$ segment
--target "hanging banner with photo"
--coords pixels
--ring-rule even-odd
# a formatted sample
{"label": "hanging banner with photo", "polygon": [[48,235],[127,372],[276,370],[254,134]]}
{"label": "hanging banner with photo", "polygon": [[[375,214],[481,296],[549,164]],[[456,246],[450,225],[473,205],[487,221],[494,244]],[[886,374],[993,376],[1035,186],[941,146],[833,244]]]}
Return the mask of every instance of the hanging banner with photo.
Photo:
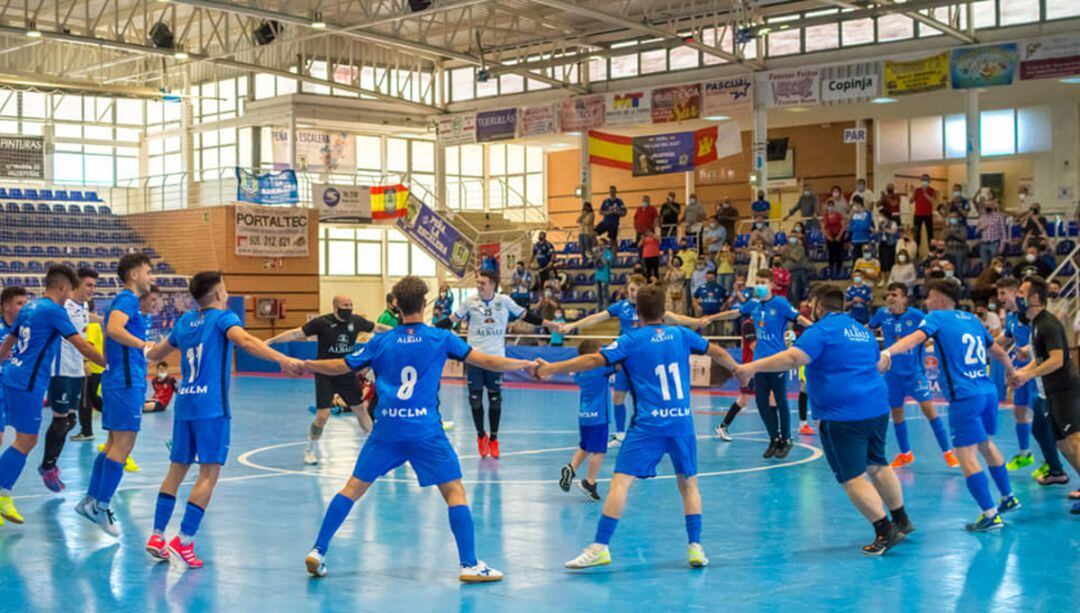
{"label": "hanging banner with photo", "polygon": [[32,179],[45,179],[45,146],[43,138],[39,136],[22,136],[0,135],[0,177],[6,177]]}
{"label": "hanging banner with photo", "polygon": [[519,135],[522,137],[543,135],[557,132],[557,126],[555,108],[551,105],[544,105],[533,107],[525,107],[521,109],[518,119]]}
{"label": "hanging banner with photo", "polygon": [[634,176],[644,176],[691,171],[696,167],[741,151],[741,135],[737,124],[732,122],[723,126],[713,126],[695,131],[634,137],[632,141],[632,171]]}
{"label": "hanging banner with photo", "polygon": [[475,115],[470,113],[465,114],[445,115],[438,117],[436,131],[439,144],[446,146],[453,146],[476,143],[476,130]]}
{"label": "hanging banner with photo", "polygon": [[341,185],[333,184],[313,184],[312,189],[312,199],[318,209],[320,221],[354,221],[358,223],[372,223],[371,191],[369,186]]}
{"label": "hanging banner with photo", "polygon": [[696,83],[691,85],[687,85],[659,88],[652,90],[651,114],[653,123],[665,123],[696,119],[700,116],[701,85]]}
{"label": "hanging banner with photo", "polygon": [[889,96],[921,93],[945,89],[949,83],[949,52],[943,52],[934,56],[910,61],[899,61],[885,60],[883,78],[885,95]]}
{"label": "hanging banner with photo", "polygon": [[[356,147],[354,135],[344,132],[326,132],[314,130],[296,130],[296,169],[301,171],[326,172],[354,172],[356,167]],[[271,132],[272,152],[275,169],[284,169],[293,167],[289,156],[289,131],[285,128],[273,128]]]}
{"label": "hanging banner with photo", "polygon": [[295,171],[287,170],[258,174],[236,167],[235,172],[237,180],[237,201],[265,205],[297,204],[299,200],[298,184]]}
{"label": "hanging banner with photo", "polygon": [[477,142],[489,142],[514,139],[517,132],[518,108],[509,108],[500,110],[480,112],[476,114],[476,136]]}
{"label": "hanging banner with photo", "polygon": [[860,63],[847,65],[826,67],[821,70],[821,102],[826,105],[837,105],[868,101],[879,96],[881,81],[877,63]]}
{"label": "hanging banner with photo", "polygon": [[309,224],[308,209],[291,207],[273,207],[239,205],[235,207],[235,255],[262,257],[309,257],[309,245],[308,234]]}
{"label": "hanging banner with photo", "polygon": [[442,216],[415,197],[410,197],[406,208],[407,215],[397,219],[397,227],[433,258],[459,278],[463,278],[474,250],[473,244]]}
{"label": "hanging banner with photo", "polygon": [[372,186],[369,191],[370,196],[371,216],[373,220],[385,220],[405,217],[407,213],[407,207],[409,200],[409,189],[403,185],[397,184],[388,186]]}
{"label": "hanging banner with photo", "polygon": [[651,93],[647,90],[640,91],[605,94],[605,123],[609,125],[621,125],[651,122]]}
{"label": "hanging banner with photo", "polygon": [[562,101],[560,109],[560,128],[563,132],[586,131],[603,125],[605,117],[604,95],[587,96],[571,98]]}
{"label": "hanging banner with photo", "polygon": [[1016,43],[1007,43],[952,49],[950,59],[950,75],[953,89],[963,89],[1007,85],[1012,84],[1018,63],[1018,48]]}
{"label": "hanging banner with photo", "polygon": [[705,118],[720,116],[730,116],[734,114],[751,112],[753,101],[753,76],[745,75],[730,78],[702,83],[702,89],[701,116]]}
{"label": "hanging banner with photo", "polygon": [[1021,44],[1019,71],[1021,80],[1028,80],[1050,78],[1059,78],[1080,75],[1080,37],[1072,35],[1068,36],[1049,37],[1030,40]]}
{"label": "hanging banner with photo", "polygon": [[804,70],[778,71],[768,73],[768,79],[766,91],[766,105],[772,107],[782,107],[815,105],[820,102],[820,87],[821,71],[817,69],[802,69]]}

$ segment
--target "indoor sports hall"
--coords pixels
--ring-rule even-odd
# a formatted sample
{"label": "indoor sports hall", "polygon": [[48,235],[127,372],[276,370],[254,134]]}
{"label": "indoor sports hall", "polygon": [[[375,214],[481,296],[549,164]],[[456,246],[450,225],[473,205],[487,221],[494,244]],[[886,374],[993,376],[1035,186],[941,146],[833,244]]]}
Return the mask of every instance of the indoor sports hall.
{"label": "indoor sports hall", "polygon": [[1080,600],[1080,171],[1080,4],[1073,0],[758,1],[754,0],[12,0],[0,6],[0,593],[4,610],[173,611],[564,611],[728,608],[732,610],[1072,610]]}

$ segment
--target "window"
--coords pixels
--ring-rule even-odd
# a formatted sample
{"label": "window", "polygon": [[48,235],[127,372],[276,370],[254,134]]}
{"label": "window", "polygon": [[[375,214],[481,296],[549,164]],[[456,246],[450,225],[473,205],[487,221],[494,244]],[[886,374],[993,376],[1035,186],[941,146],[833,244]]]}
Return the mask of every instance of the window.
{"label": "window", "polygon": [[809,27],[805,29],[805,48],[807,52],[819,51],[838,48],[840,44],[839,39],[839,25],[835,23]]}
{"label": "window", "polygon": [[862,19],[842,22],[842,46],[849,46],[865,44],[874,42],[874,23],[872,19]]}
{"label": "window", "polygon": [[378,276],[382,274],[382,230],[364,228],[358,229],[324,225],[320,230],[319,248],[320,258],[320,274],[339,276]]}
{"label": "window", "polygon": [[773,31],[767,35],[767,55],[771,57],[796,54],[800,52],[801,40],[801,30],[797,29],[789,29],[780,31]]}
{"label": "window", "polygon": [[640,58],[641,74],[650,74],[659,72],[663,72],[667,70],[667,49],[657,49],[659,50],[647,51],[640,54]]}
{"label": "window", "polygon": [[[954,114],[946,116],[933,116],[910,119],[884,119],[879,121],[877,151],[879,162],[884,164],[943,159],[963,159],[967,150],[967,128],[965,115]],[[980,113],[980,150],[983,157],[1050,151],[1052,147],[1052,117],[1049,107],[1026,107],[1019,109],[986,110]]]}
{"label": "window", "polygon": [[1036,2],[1031,0],[999,0],[1000,20],[1000,26],[1007,26],[1034,22],[1039,20],[1039,10],[1040,2]]}
{"label": "window", "polygon": [[945,153],[947,158],[961,158],[965,157],[967,148],[966,137],[966,119],[965,115],[960,114],[945,116]]}
{"label": "window", "polygon": [[980,143],[982,155],[987,156],[1015,154],[1015,121],[1013,109],[1001,109],[1003,110],[983,111],[980,115]]}
{"label": "window", "polygon": [[909,17],[899,14],[890,14],[878,18],[878,42],[886,42],[913,38],[914,34],[914,21]]}
{"label": "window", "polygon": [[699,52],[695,49],[684,46],[680,46],[671,49],[669,58],[670,70],[681,70],[697,68],[699,64]]}
{"label": "window", "polygon": [[1046,13],[1045,18],[1049,20],[1066,18],[1080,16],[1080,3],[1073,0],[1044,0],[1046,8]]}
{"label": "window", "polygon": [[910,160],[933,160],[942,158],[943,146],[942,116],[937,116],[914,118],[910,119]]}

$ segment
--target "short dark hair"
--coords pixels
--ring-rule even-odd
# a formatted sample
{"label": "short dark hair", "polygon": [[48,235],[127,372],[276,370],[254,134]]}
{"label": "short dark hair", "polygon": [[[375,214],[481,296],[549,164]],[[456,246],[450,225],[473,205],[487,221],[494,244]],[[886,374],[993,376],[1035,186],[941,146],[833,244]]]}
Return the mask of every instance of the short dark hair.
{"label": "short dark hair", "polygon": [[51,289],[56,288],[61,281],[67,281],[73,289],[78,285],[78,279],[75,272],[69,267],[65,265],[53,265],[48,268],[45,277],[45,285],[46,289]]}
{"label": "short dark hair", "polygon": [[886,286],[887,291],[900,290],[906,296],[908,293],[908,287],[905,283],[899,282],[891,282]]}
{"label": "short dark hair", "polygon": [[632,274],[628,280],[628,285],[632,285],[645,286],[648,282],[644,275],[640,274]]}
{"label": "short dark hair", "polygon": [[93,269],[85,267],[82,267],[77,270],[77,276],[79,280],[83,280],[89,278],[98,279],[100,274]]}
{"label": "short dark hair", "polygon": [[819,285],[812,293],[812,299],[816,299],[818,303],[822,306],[827,313],[836,312],[840,312],[844,310],[844,293],[840,288],[829,285]]}
{"label": "short dark hair", "polygon": [[6,304],[16,298],[21,296],[23,297],[28,296],[28,292],[24,287],[18,286],[6,286],[0,293],[0,304]]}
{"label": "short dark hair", "polygon": [[144,298],[152,294],[160,294],[161,290],[159,286],[155,284],[151,283],[146,293],[139,298]]}
{"label": "short dark hair", "polygon": [[1039,304],[1042,306],[1046,306],[1049,294],[1049,283],[1041,277],[1033,275],[1024,279],[1029,285],[1030,292],[1033,293],[1039,297]]}
{"label": "short dark hair", "polygon": [[755,277],[760,278],[767,279],[771,281],[773,278],[773,274],[770,268],[761,268],[757,270]]}
{"label": "short dark hair", "polygon": [[497,286],[499,281],[498,275],[495,272],[488,269],[483,269],[478,272],[478,276],[488,279],[491,283]]}
{"label": "short dark hair", "polygon": [[391,295],[396,300],[398,308],[403,315],[414,315],[422,312],[428,291],[428,286],[420,277],[410,275],[402,278],[393,286]]}
{"label": "short dark hair", "polygon": [[935,291],[944,295],[950,299],[955,305],[959,304],[962,296],[961,287],[959,284],[949,279],[938,279],[930,282],[928,285],[928,291]]}
{"label": "short dark hair", "polygon": [[211,293],[222,281],[222,273],[219,271],[202,271],[193,276],[189,283],[189,291],[192,297],[200,306],[204,306],[205,301]]}
{"label": "short dark hair", "polygon": [[151,264],[150,259],[145,253],[138,252],[136,253],[130,253],[126,254],[119,259],[117,266],[117,274],[122,283],[127,283],[131,271],[141,266],[145,265],[149,266]]}
{"label": "short dark hair", "polygon": [[716,270],[717,269],[708,269],[706,272],[706,276],[710,275],[710,274],[715,276],[716,275],[718,274]]}
{"label": "short dark hair", "polygon": [[164,367],[168,368],[168,363],[164,361],[158,361],[156,365],[157,368]]}
{"label": "short dark hair", "polygon": [[583,355],[597,353],[599,350],[600,344],[594,339],[585,339],[578,345],[578,354]]}
{"label": "short dark hair", "polygon": [[1016,278],[1008,276],[1003,276],[995,284],[996,289],[1017,289],[1020,285]]}
{"label": "short dark hair", "polygon": [[654,285],[647,285],[638,290],[636,305],[637,310],[642,320],[649,321],[655,321],[663,318],[665,311],[666,298],[664,289]]}

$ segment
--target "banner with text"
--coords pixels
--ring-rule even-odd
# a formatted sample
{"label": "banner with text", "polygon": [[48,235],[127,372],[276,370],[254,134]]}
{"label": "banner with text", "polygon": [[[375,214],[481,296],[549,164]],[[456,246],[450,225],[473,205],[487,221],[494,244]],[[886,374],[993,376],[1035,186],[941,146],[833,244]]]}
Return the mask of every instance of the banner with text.
{"label": "banner with text", "polygon": [[489,142],[512,139],[516,137],[518,116],[518,108],[511,108],[499,110],[479,112],[476,116],[476,134],[477,142]]}
{"label": "banner with text", "polygon": [[947,87],[949,82],[949,55],[947,51],[937,55],[921,59],[906,61],[885,60],[883,78],[884,84],[884,93],[888,96],[921,93],[939,90]]}
{"label": "banner with text", "polygon": [[951,51],[950,64],[951,81],[953,89],[977,88],[1012,84],[1018,63],[1018,48],[1016,43],[1007,43],[974,47],[956,48]]}
{"label": "banner with text", "polygon": [[[356,167],[356,147],[354,135],[344,132],[327,132],[312,130],[296,130],[296,168],[302,171],[333,172],[354,172]],[[289,131],[284,128],[274,128],[271,132],[272,152],[275,168],[280,169],[293,167],[289,155]]]}
{"label": "banner with text", "polygon": [[603,94],[582,97],[568,98],[562,102],[560,110],[560,129],[565,132],[589,130],[603,125],[605,117],[605,103]]}
{"label": "banner with text", "polygon": [[696,84],[659,88],[652,90],[651,113],[653,123],[675,122],[693,119],[697,119],[700,115],[700,105],[701,89],[700,84]]}
{"label": "banner with text", "polygon": [[452,115],[440,116],[437,121],[436,132],[440,144],[446,146],[453,146],[465,144],[471,144],[476,142],[476,115],[469,113]]}
{"label": "banner with text", "polygon": [[730,116],[737,113],[747,113],[752,109],[753,99],[753,76],[746,75],[733,77],[726,79],[706,82],[702,83],[702,97],[700,113],[702,117]]}
{"label": "banner with text", "polygon": [[545,105],[533,107],[525,107],[521,109],[518,120],[519,132],[520,136],[524,137],[529,136],[536,136],[554,133],[557,131],[557,125],[555,109],[552,105]]}
{"label": "banner with text", "polygon": [[238,205],[235,208],[235,254],[243,256],[270,257],[309,257],[308,224],[308,210],[303,208]]}
{"label": "banner with text", "polygon": [[264,205],[297,204],[299,200],[298,185],[295,170],[287,170],[258,174],[236,167],[235,172],[237,180],[237,201]]}
{"label": "banner with text", "polygon": [[605,94],[605,123],[609,125],[620,125],[651,122],[651,94],[647,89],[642,91],[624,92],[609,94]]}
{"label": "banner with text", "polygon": [[741,151],[741,136],[738,124],[731,122],[718,126],[713,126],[695,131],[652,135],[631,138],[632,160],[632,171],[634,176],[645,176],[690,171],[697,167]]}
{"label": "banner with text", "polygon": [[802,70],[768,72],[767,94],[766,105],[772,107],[782,107],[812,105],[818,104],[820,100],[820,87],[821,71],[817,69],[806,69]]}
{"label": "banner with text", "polygon": [[372,213],[370,187],[366,186],[326,184],[313,184],[312,189],[312,199],[318,208],[320,221],[347,220],[362,223],[372,223]]}
{"label": "banner with text", "polygon": [[444,218],[417,198],[411,196],[408,200],[407,215],[397,220],[397,227],[425,251],[459,278],[463,277],[474,250],[472,243]]}
{"label": "banner with text", "polygon": [[1020,58],[1020,79],[1025,80],[1066,77],[1080,75],[1080,37],[1073,35],[1069,36],[1050,37],[1030,40],[1022,44]]}
{"label": "banner with text", "polygon": [[7,177],[33,179],[45,179],[45,146],[43,138],[39,136],[20,136],[0,135],[0,177]]}
{"label": "banner with text", "polygon": [[880,76],[877,63],[860,63],[851,65],[831,66],[821,69],[821,100],[823,104],[830,105],[849,104],[871,100],[879,95],[880,87]]}

